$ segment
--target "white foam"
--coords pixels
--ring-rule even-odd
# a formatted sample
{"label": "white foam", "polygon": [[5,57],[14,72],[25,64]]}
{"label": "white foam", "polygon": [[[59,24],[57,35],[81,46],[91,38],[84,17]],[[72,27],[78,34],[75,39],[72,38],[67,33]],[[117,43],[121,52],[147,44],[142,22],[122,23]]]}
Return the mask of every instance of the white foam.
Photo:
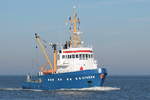
{"label": "white foam", "polygon": [[36,92],[40,91],[44,91],[45,90],[33,89],[29,89],[17,88],[0,88],[0,90],[13,91],[25,91],[23,90],[32,91],[38,91]]}
{"label": "white foam", "polygon": [[[58,89],[61,91],[68,91],[66,90],[71,91],[109,91],[120,90],[120,88],[112,87],[92,87],[88,88],[78,88],[64,89]],[[33,89],[29,89],[15,88],[0,88],[0,90],[10,90],[11,91],[16,90],[14,91],[19,90],[24,90],[35,91],[39,92],[37,91],[45,91],[43,90]],[[54,89],[54,91],[55,91],[55,90]]]}
{"label": "white foam", "polygon": [[120,90],[120,88],[112,87],[89,87],[91,88],[86,88],[74,89],[76,88],[70,89],[59,89],[62,90],[71,90],[76,91],[74,90],[81,91],[109,91]]}
{"label": "white foam", "polygon": [[21,88],[0,88],[0,90],[11,90],[9,91],[18,90],[24,90]]}
{"label": "white foam", "polygon": [[22,90],[26,90],[38,92],[44,91],[46,90],[34,89],[24,89]]}

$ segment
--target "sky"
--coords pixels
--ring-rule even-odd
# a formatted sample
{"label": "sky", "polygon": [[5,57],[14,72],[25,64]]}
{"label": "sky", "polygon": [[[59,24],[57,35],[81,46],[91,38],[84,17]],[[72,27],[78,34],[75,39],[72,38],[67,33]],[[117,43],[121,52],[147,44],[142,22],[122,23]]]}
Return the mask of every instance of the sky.
{"label": "sky", "polygon": [[36,44],[34,40],[34,32],[40,33],[40,36],[45,40],[49,42],[61,42],[67,40],[70,34],[68,31],[68,28],[65,23],[67,19],[72,13],[72,9],[74,5],[76,5],[78,14],[80,16],[81,24],[81,28],[80,28],[82,32],[81,36],[84,41],[88,46],[92,46],[94,49],[96,59],[99,65],[104,64],[105,68],[107,68],[109,75],[150,75],[150,0],[0,0],[0,75],[24,75],[28,73],[37,73],[39,69],[38,65],[41,65],[45,62],[42,54],[40,54],[40,51],[35,48]]}

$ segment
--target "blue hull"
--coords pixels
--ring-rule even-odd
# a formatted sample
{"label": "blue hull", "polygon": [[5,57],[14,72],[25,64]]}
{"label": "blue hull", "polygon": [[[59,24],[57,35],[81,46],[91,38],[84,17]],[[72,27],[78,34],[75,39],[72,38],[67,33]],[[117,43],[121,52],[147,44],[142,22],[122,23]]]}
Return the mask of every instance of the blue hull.
{"label": "blue hull", "polygon": [[[106,70],[107,69],[102,68],[100,73],[98,70],[99,69],[93,70],[87,70],[74,72],[62,73],[56,74],[52,74],[39,76],[38,75],[37,80],[33,80],[26,82],[25,81],[22,85],[22,88],[27,89],[32,89],[49,90],[54,90],[63,89],[80,88],[85,88],[98,86],[102,86],[104,82],[105,76],[107,75]],[[100,76],[104,75],[103,76],[103,77]]]}

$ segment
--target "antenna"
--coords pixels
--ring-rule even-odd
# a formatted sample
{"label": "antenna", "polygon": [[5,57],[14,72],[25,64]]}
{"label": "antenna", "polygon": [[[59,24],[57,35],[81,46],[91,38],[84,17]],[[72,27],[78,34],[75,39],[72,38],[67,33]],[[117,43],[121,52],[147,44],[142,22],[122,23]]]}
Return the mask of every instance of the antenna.
{"label": "antenna", "polygon": [[70,45],[72,47],[77,47],[81,46],[80,33],[80,20],[77,14],[76,10],[76,6],[73,6],[73,12],[72,16],[69,16],[69,20],[70,26],[69,28],[71,33],[73,34],[71,34]]}

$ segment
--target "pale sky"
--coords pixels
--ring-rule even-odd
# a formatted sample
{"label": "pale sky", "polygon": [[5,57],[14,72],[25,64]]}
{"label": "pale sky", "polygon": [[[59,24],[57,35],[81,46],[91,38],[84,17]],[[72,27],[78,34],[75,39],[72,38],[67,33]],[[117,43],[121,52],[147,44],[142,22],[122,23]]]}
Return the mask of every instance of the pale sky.
{"label": "pale sky", "polygon": [[90,45],[94,48],[95,52],[96,58],[99,64],[104,64],[108,71],[108,75],[150,75],[150,0],[52,0],[0,0],[0,75],[24,75],[28,73],[36,73],[39,69],[35,61],[37,61],[37,58],[42,61],[38,61],[39,65],[42,65],[44,61],[43,56],[39,54],[39,51],[35,49],[34,33],[38,32],[42,38],[50,42],[52,41],[57,42],[62,42],[68,39],[69,35],[67,26],[65,24],[67,17],[71,15],[72,11],[73,5],[76,5],[78,14],[80,16],[81,24],[82,38],[86,44]]}

